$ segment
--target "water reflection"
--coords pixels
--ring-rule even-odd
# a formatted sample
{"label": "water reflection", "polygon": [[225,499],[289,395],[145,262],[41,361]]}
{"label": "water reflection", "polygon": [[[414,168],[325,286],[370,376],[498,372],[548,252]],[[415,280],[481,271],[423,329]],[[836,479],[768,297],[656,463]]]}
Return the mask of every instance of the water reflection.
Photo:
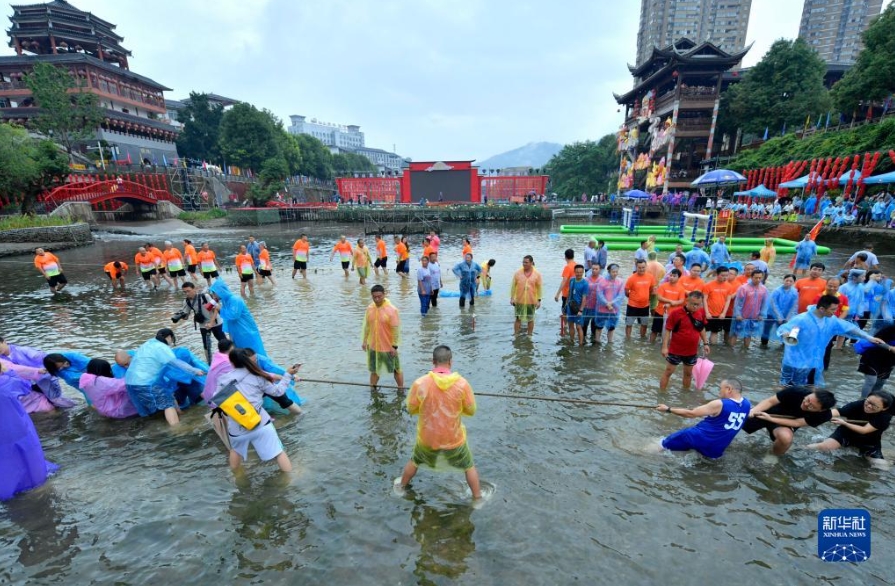
{"label": "water reflection", "polygon": [[44,485],[12,500],[7,503],[5,516],[22,530],[15,544],[19,552],[17,561],[25,567],[37,569],[35,573],[29,574],[34,578],[43,578],[65,573],[69,568],[73,558],[82,550],[76,545],[79,535],[77,522],[66,515],[63,511],[62,501],[51,481]]}
{"label": "water reflection", "polygon": [[429,585],[440,583],[438,576],[458,580],[468,569],[467,558],[475,552],[476,546],[473,537],[475,526],[472,521],[473,508],[469,505],[448,505],[439,507],[427,504],[421,499],[416,498],[411,515],[411,521],[413,537],[419,543],[419,552],[416,559],[413,573],[422,585]]}

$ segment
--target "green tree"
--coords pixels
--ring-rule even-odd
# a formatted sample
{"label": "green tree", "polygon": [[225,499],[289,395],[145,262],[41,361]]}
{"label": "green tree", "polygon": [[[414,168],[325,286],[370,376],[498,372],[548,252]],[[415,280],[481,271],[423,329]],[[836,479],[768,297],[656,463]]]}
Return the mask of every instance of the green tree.
{"label": "green tree", "polygon": [[619,156],[616,151],[616,136],[608,133],[597,142],[592,141],[578,142],[564,146],[562,150],[551,158],[544,170],[550,176],[554,191],[564,198],[576,197],[583,193],[594,193],[606,189],[613,175],[617,175],[619,164]]}
{"label": "green tree", "polygon": [[333,176],[333,156],[326,145],[314,137],[309,135],[301,134],[294,137],[298,143],[302,157],[301,174],[322,179],[331,179]]}
{"label": "green tree", "polygon": [[813,119],[829,111],[831,103],[829,95],[823,84],[826,65],[816,52],[802,38],[794,40],[778,39],[759,62],[743,76],[742,81],[727,90],[730,112],[737,125],[746,132],[763,133],[767,127],[772,135],[785,127],[792,129],[801,128],[809,116]]}
{"label": "green tree", "polygon": [[218,143],[221,153],[226,158],[228,163],[259,172],[265,161],[281,155],[277,126],[268,114],[249,104],[239,103],[225,113],[222,118]]}
{"label": "green tree", "polygon": [[185,158],[207,161],[220,161],[219,137],[221,124],[224,113],[222,104],[209,104],[208,94],[191,92],[188,101],[183,109],[178,112],[178,119],[185,125],[176,140],[178,152]]}
{"label": "green tree", "polygon": [[284,181],[289,174],[289,168],[285,159],[281,156],[276,156],[265,161],[262,165],[256,181],[248,191],[248,195],[253,199],[254,205],[258,206],[271,199],[276,192],[285,187]]}
{"label": "green tree", "polygon": [[52,141],[32,139],[24,128],[4,124],[0,124],[0,167],[3,171],[0,175],[0,195],[10,199],[21,199],[21,214],[33,214],[37,196],[63,183],[68,171],[68,160]]}
{"label": "green tree", "polygon": [[871,24],[862,35],[864,47],[859,54],[855,64],[833,88],[832,93],[837,109],[846,114],[850,114],[856,109],[861,101],[880,101],[895,93],[895,30],[895,4],[891,4]]}
{"label": "green tree", "polygon": [[347,176],[356,173],[373,173],[377,171],[377,167],[365,156],[355,153],[339,153],[332,156],[333,172],[338,176]]}
{"label": "green tree", "polygon": [[75,144],[95,137],[96,131],[103,119],[102,110],[98,104],[97,96],[84,90],[83,85],[77,82],[68,70],[45,63],[36,63],[32,71],[26,78],[26,83],[40,112],[31,122],[32,127],[46,136],[50,136],[64,147],[70,158]]}

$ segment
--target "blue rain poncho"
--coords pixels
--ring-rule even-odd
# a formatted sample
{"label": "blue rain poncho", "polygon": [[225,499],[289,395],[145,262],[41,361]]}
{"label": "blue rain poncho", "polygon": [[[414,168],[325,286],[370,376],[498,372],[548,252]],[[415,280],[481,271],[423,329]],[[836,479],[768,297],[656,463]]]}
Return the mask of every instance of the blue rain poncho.
{"label": "blue rain poncho", "polygon": [[777,334],[783,339],[795,328],[799,328],[797,345],[784,345],[783,365],[798,369],[811,368],[815,369],[815,385],[824,387],[823,372],[823,358],[827,345],[834,336],[843,335],[855,339],[869,340],[872,336],[859,328],[855,324],[836,317],[818,317],[811,307],[809,311],[799,314],[777,329]]}
{"label": "blue rain poncho", "polygon": [[[279,375],[285,374],[285,369],[275,364],[268,356],[257,325],[245,301],[239,296],[233,294],[223,280],[217,279],[208,290],[221,300],[221,308],[219,314],[223,321],[224,329],[237,348],[250,348],[256,352],[258,365],[266,372]],[[304,401],[295,391],[291,385],[285,395],[297,404],[302,405]],[[264,406],[270,411],[282,412],[276,404],[266,398]]]}
{"label": "blue rain poncho", "polygon": [[465,260],[456,264],[452,270],[453,274],[460,279],[459,288],[461,297],[465,297],[471,299],[475,298],[477,279],[481,274],[482,270],[480,265],[473,261],[468,264]]}
{"label": "blue rain poncho", "polygon": [[138,348],[125,375],[125,382],[128,388],[128,393],[137,410],[139,415],[144,417],[153,414],[155,410],[154,405],[144,404],[136,394],[132,392],[132,387],[150,387],[154,396],[164,396],[163,394],[174,394],[171,385],[164,380],[165,371],[170,367],[183,370],[185,375],[195,375],[200,369],[178,359],[173,350],[165,343],[154,338],[149,340]]}
{"label": "blue rain poncho", "polygon": [[60,354],[66,358],[70,364],[69,368],[61,369],[58,374],[58,377],[63,379],[69,385],[77,389],[81,375],[85,374],[88,362],[90,361],[90,358],[82,354],[74,352],[60,352]]}

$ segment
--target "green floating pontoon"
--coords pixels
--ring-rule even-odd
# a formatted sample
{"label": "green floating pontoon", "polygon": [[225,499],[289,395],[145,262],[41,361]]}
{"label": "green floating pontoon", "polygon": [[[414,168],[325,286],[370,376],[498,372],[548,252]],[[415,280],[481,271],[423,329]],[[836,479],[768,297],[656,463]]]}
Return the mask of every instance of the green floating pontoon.
{"label": "green floating pontoon", "polygon": [[[664,252],[673,250],[679,243],[685,252],[693,249],[693,243],[689,237],[679,237],[675,235],[669,235],[666,226],[638,226],[636,235],[629,235],[624,226],[618,225],[562,225],[559,232],[563,234],[589,236],[596,240],[605,240],[610,250],[625,251],[632,251],[638,249],[641,241],[652,235],[656,235],[656,245]],[[732,253],[750,253],[758,250],[764,246],[765,238],[757,237],[735,237],[727,237],[726,243],[728,250]],[[774,238],[773,243],[778,254],[788,254],[795,253],[796,242],[788,239]],[[825,255],[830,253],[830,247],[818,246],[817,254]],[[705,230],[697,230],[697,239],[705,238]]]}

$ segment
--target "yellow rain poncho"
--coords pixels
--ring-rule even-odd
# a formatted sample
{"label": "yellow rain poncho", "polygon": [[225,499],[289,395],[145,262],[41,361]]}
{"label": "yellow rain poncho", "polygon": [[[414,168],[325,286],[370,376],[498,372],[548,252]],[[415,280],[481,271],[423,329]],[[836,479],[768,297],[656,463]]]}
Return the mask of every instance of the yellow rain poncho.
{"label": "yellow rain poncho", "polygon": [[395,370],[396,358],[389,355],[390,351],[400,345],[400,320],[397,309],[389,302],[386,298],[378,308],[375,303],[370,303],[366,310],[362,332],[362,341],[368,353],[368,361],[371,372],[375,372],[400,370],[400,366]]}
{"label": "yellow rain poncho", "polygon": [[417,436],[417,443],[430,450],[451,450],[464,445],[466,441],[466,429],[461,420],[462,416],[473,416],[476,410],[476,404],[472,389],[468,382],[459,374],[433,371],[416,380],[411,387],[407,400],[407,408],[410,414],[418,415]]}

